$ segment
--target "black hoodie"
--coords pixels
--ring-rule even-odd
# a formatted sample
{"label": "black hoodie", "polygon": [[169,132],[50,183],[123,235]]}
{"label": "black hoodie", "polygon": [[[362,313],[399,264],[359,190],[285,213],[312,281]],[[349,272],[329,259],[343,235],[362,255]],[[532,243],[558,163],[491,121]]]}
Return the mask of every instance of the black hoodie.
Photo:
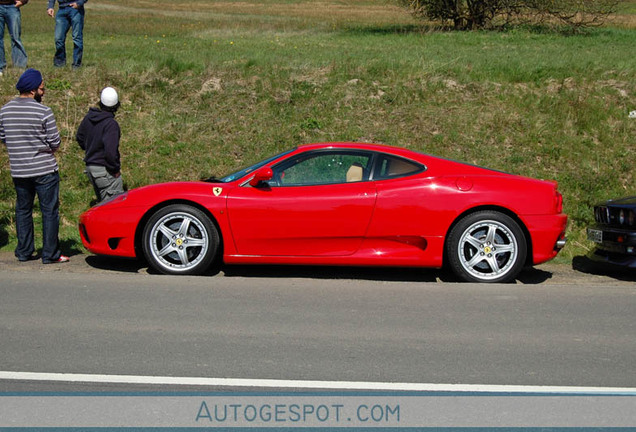
{"label": "black hoodie", "polygon": [[114,118],[114,113],[96,108],[90,108],[87,114],[80,124],[76,135],[76,139],[80,146],[85,152],[84,162],[88,165],[97,165],[104,166],[110,174],[114,175],[120,172],[120,165],[119,142],[121,134],[120,128],[117,122]]}

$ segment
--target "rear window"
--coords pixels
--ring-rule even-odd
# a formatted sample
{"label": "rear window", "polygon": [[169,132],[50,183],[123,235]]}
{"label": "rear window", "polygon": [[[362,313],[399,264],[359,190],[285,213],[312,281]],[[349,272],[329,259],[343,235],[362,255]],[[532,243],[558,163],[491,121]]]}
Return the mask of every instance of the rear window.
{"label": "rear window", "polygon": [[425,167],[418,163],[402,158],[390,156],[383,156],[379,162],[377,175],[373,177],[380,179],[386,179],[402,177],[418,173],[424,171]]}

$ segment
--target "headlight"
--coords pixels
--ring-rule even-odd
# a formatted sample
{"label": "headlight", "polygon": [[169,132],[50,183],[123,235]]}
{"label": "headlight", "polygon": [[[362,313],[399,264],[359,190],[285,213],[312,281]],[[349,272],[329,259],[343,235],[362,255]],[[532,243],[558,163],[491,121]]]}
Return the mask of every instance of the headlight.
{"label": "headlight", "polygon": [[594,211],[594,215],[596,222],[601,223],[605,222],[604,221],[604,212],[603,208],[599,207],[595,207]]}
{"label": "headlight", "polygon": [[625,212],[622,208],[619,213],[619,223],[622,225],[626,224],[625,223]]}

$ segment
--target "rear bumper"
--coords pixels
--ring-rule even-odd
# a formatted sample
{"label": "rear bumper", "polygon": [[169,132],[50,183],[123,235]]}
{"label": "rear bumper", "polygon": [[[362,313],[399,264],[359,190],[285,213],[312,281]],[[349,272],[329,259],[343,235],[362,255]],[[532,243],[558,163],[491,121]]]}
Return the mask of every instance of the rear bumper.
{"label": "rear bumper", "polygon": [[524,222],[530,234],[532,243],[532,264],[536,265],[553,259],[566,244],[565,234],[567,223],[567,215],[563,214],[558,214],[554,215],[532,216],[524,216]]}

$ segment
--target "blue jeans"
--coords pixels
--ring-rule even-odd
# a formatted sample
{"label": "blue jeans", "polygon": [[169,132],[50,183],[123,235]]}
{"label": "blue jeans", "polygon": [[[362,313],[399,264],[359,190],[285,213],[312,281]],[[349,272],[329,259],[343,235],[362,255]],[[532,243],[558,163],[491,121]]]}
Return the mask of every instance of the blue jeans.
{"label": "blue jeans", "polygon": [[27,55],[24,47],[21,41],[21,14],[20,9],[15,7],[15,5],[0,5],[0,70],[3,70],[7,64],[4,49],[4,30],[6,24],[11,40],[11,53],[13,65],[20,68],[26,68],[27,64]]}
{"label": "blue jeans", "polygon": [[65,42],[68,31],[72,26],[72,38],[74,46],[73,55],[73,61],[72,66],[77,67],[81,66],[83,53],[83,44],[84,8],[75,9],[71,7],[65,7],[58,10],[56,15],[55,36],[55,41],[56,51],[54,57],[54,66],[60,67],[66,65],[66,53]]}
{"label": "blue jeans", "polygon": [[16,206],[16,227],[18,242],[15,252],[15,256],[22,261],[28,260],[34,252],[34,228],[32,215],[35,195],[37,194],[42,215],[42,232],[43,238],[42,263],[49,263],[57,260],[61,255],[58,238],[59,224],[59,184],[60,180],[58,171],[47,175],[30,178],[13,178],[17,197]]}

